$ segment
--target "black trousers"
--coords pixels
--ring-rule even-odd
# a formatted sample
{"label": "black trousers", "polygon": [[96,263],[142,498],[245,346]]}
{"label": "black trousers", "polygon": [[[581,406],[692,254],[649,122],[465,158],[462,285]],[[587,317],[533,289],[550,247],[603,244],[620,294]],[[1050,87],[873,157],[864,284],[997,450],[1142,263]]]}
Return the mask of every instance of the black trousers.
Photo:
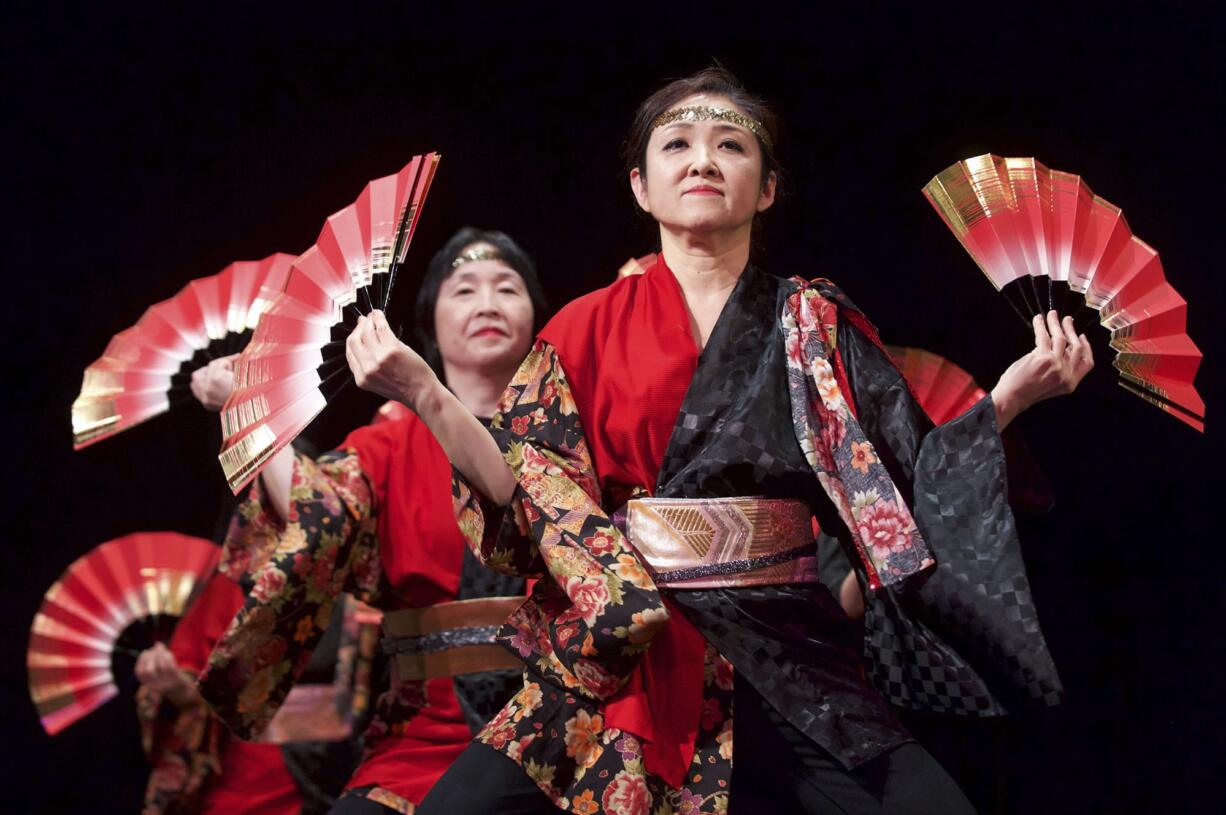
{"label": "black trousers", "polygon": [[[775,815],[782,812],[825,815],[974,815],[973,807],[943,768],[917,743],[907,743],[851,772],[783,719],[747,682],[738,682],[734,692],[734,766],[731,784],[729,815]],[[547,815],[558,810],[515,763],[486,745],[473,742],[419,805],[417,815]]]}

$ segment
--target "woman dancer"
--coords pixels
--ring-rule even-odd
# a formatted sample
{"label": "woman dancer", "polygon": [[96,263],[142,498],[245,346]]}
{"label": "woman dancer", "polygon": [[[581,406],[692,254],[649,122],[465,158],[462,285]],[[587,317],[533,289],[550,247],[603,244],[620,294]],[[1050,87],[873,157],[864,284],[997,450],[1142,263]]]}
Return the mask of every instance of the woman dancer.
{"label": "woman dancer", "polygon": [[[332,721],[304,721],[300,713],[293,722],[295,739],[291,744],[249,743],[233,738],[210,711],[195,687],[195,677],[202,671],[211,652],[254,586],[254,576],[272,554],[272,547],[252,547],[254,541],[235,539],[223,547],[218,566],[198,589],[168,644],[157,644],[138,655],[134,673],[141,684],[136,697],[143,747],[152,767],[142,810],[145,815],[247,815],[322,815],[329,810],[356,765],[359,751],[356,737],[342,738]],[[232,357],[224,357],[192,373],[191,392],[207,410],[219,411],[232,387]],[[336,672],[342,607],[337,607],[330,633],[314,653],[302,679],[332,684]],[[234,506],[227,501],[226,521]]]}
{"label": "woman dancer", "polygon": [[[926,709],[996,713],[1018,697],[1055,698],[1060,688],[1034,614],[1004,491],[1000,430],[1034,402],[1073,390],[1092,365],[1089,344],[1052,313],[1034,321],[1035,348],[1008,368],[988,397],[953,422],[933,429],[881,347],[870,322],[830,282],[774,279],[748,264],[754,219],[774,203],[778,179],[770,112],[723,70],[708,70],[665,86],[640,106],[628,143],[628,176],[638,204],[658,222],[662,254],[650,269],[571,303],[545,328],[501,401],[494,422],[510,471],[496,465],[497,451],[445,400],[423,364],[401,357],[387,366],[405,381],[409,404],[435,431],[464,478],[455,484],[463,528],[485,561],[498,570],[542,577],[499,636],[528,663],[524,689],[489,724],[423,802],[420,812],[696,813],[701,812],[965,812],[971,809],[958,787],[897,722],[884,699]],[[816,573],[810,516],[845,546],[869,595],[867,655],[876,690],[869,686],[849,623]],[[479,494],[510,508],[501,520],[476,501]]]}
{"label": "woman dancer", "polygon": [[[408,812],[520,682],[513,657],[492,642],[491,629],[522,601],[523,582],[487,571],[473,558],[456,524],[450,496],[451,464],[426,426],[413,415],[355,430],[337,450],[314,460],[283,452],[263,471],[250,500],[237,511],[229,539],[275,539],[276,554],[258,574],[254,588],[230,629],[218,644],[199,683],[201,693],[236,734],[249,737],[267,725],[317,643],[337,598],[345,590],[384,611],[384,651],[392,657],[391,689],[374,704],[374,721],[366,733],[366,755],[333,813]],[[488,436],[475,416],[487,417],[528,349],[545,304],[534,268],[526,254],[506,234],[465,228],[432,259],[416,304],[417,336],[446,386],[447,403]],[[395,338],[381,312],[360,320],[347,343],[347,357],[360,387],[403,400],[399,382],[377,373],[389,353],[412,353]]]}

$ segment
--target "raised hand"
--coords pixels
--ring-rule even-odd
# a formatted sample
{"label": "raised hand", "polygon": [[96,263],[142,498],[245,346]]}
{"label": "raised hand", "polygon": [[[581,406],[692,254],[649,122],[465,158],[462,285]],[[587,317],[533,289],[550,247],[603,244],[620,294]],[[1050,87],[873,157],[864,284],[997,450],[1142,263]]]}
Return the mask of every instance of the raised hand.
{"label": "raised hand", "polygon": [[140,654],[136,662],[135,671],[136,677],[141,684],[150,690],[162,694],[174,704],[181,706],[192,699],[195,694],[194,684],[179,667],[173,654],[163,643],[158,643]]}
{"label": "raised hand", "polygon": [[1071,316],[1061,320],[1053,309],[1045,315],[1036,315],[1033,319],[1035,346],[1033,350],[1013,363],[1002,375],[991,393],[996,407],[998,428],[1002,430],[1019,414],[1034,404],[1052,397],[1072,393],[1094,364],[1092,349],[1085,335],[1076,334]]}
{"label": "raised hand", "polygon": [[367,315],[359,318],[357,325],[346,341],[346,357],[357,385],[363,389],[414,407],[420,394],[426,389],[438,383],[436,375],[423,358],[396,337],[382,311],[376,310]]}
{"label": "raised hand", "polygon": [[190,388],[193,395],[206,409],[219,412],[234,389],[234,362],[238,354],[215,359],[192,373]]}

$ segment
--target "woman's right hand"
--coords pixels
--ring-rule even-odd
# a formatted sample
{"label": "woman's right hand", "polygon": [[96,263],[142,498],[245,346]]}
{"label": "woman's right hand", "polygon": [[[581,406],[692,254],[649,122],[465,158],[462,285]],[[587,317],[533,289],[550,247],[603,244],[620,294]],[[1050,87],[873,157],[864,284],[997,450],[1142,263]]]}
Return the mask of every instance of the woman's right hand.
{"label": "woman's right hand", "polygon": [[220,411],[234,389],[234,362],[238,354],[215,359],[192,373],[190,387],[193,396],[207,409],[214,412]]}
{"label": "woman's right hand", "polygon": [[438,377],[422,357],[398,339],[381,311],[376,310],[360,318],[346,342],[346,356],[357,385],[363,389],[402,403],[415,410],[424,395],[442,387]]}
{"label": "woman's right hand", "polygon": [[195,694],[194,682],[180,669],[173,653],[163,643],[158,643],[140,654],[136,662],[135,674],[139,682],[148,689],[161,694],[174,704],[181,707],[192,699]]}

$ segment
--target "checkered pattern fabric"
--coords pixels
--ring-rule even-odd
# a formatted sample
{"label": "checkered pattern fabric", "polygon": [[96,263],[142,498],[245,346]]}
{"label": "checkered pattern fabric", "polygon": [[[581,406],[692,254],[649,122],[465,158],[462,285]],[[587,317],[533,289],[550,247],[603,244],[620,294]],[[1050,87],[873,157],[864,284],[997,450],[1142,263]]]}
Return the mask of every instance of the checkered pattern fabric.
{"label": "checkered pattern fabric", "polygon": [[1062,697],[1062,686],[1040,629],[1007,496],[1004,452],[989,398],[955,420],[934,429],[883,352],[853,329],[840,330],[840,343],[865,430],[879,451],[888,448],[894,459],[886,463],[900,488],[914,496],[912,511],[937,560],[937,568],[898,589],[877,591],[866,610],[866,646],[872,680],[892,703],[917,709],[971,715],[998,715],[1028,699],[1055,705]]}
{"label": "checkered pattern fabric", "polygon": [[741,277],[711,335],[685,397],[663,460],[655,494],[661,497],[705,498],[756,495],[814,501],[821,491],[795,439],[791,422],[783,344],[777,319],[783,305],[784,282],[750,267]]}

